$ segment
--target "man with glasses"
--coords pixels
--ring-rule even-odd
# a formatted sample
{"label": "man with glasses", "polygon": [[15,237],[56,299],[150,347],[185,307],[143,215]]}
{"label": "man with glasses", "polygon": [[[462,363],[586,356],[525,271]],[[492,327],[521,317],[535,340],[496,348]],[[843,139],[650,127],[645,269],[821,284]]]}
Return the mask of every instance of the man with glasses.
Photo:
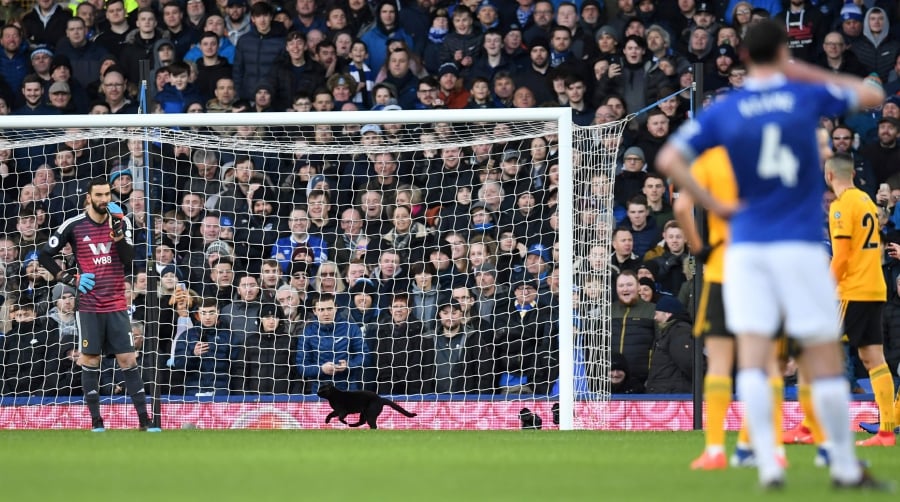
{"label": "man with glasses", "polygon": [[312,250],[315,264],[328,260],[328,246],[320,236],[308,234],[309,222],[307,211],[299,207],[292,210],[288,218],[289,235],[279,238],[273,247],[271,257],[277,260],[285,273],[288,271],[294,251],[299,245],[305,245]]}
{"label": "man with glasses", "polygon": [[842,34],[835,31],[827,34],[824,38],[822,46],[822,53],[818,59],[817,64],[822,67],[835,72],[848,73],[863,77],[867,74],[866,69],[862,66],[854,53],[847,50],[847,45]]}
{"label": "man with glasses", "polygon": [[646,174],[645,167],[646,167],[644,151],[639,147],[630,147],[625,152],[623,159],[623,167],[621,172],[616,176],[614,186],[614,196],[616,203],[622,206],[626,206],[630,198],[642,192]]}
{"label": "man with glasses", "polygon": [[417,101],[414,108],[417,109],[432,109],[436,107],[435,98],[437,98],[440,90],[438,81],[433,77],[429,76],[422,79],[418,84],[416,93]]}
{"label": "man with glasses", "polygon": [[855,134],[853,130],[847,125],[838,125],[832,130],[831,135],[832,147],[835,153],[841,153],[849,155],[853,160],[855,173],[854,178],[855,185],[861,190],[867,193],[872,200],[876,200],[876,194],[878,186],[875,179],[874,171],[869,161],[863,156],[859,154],[853,145]]}

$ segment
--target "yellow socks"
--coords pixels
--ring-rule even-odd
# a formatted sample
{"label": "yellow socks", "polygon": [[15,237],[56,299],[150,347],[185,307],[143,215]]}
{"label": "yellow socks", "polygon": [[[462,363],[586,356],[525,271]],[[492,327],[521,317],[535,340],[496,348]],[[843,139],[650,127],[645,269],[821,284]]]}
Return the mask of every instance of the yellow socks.
{"label": "yellow socks", "polygon": [[704,393],[707,405],[706,446],[724,446],[725,440],[725,420],[728,408],[732,399],[732,378],[727,376],[713,376],[707,375],[704,380]]}
{"label": "yellow socks", "polygon": [[892,432],[896,423],[894,416],[897,410],[896,404],[892,409],[894,390],[893,380],[888,365],[885,363],[869,370],[869,375],[876,403],[879,409],[880,423],[880,430]]}
{"label": "yellow socks", "polygon": [[783,419],[783,412],[782,407],[784,396],[784,379],[779,377],[777,378],[770,378],[769,382],[772,390],[773,402],[773,426],[775,433],[776,445],[781,447],[782,443]]}
{"label": "yellow socks", "polygon": [[798,400],[804,415],[803,425],[809,429],[815,444],[820,445],[826,440],[825,436],[816,414],[814,404],[812,398],[810,385],[806,384],[802,384],[798,386]]}

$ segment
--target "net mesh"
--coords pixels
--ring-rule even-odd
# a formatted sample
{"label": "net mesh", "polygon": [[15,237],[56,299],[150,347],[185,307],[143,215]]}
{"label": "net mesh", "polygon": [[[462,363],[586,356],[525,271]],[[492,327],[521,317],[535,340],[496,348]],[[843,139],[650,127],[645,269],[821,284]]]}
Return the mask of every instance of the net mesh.
{"label": "net mesh", "polygon": [[[415,420],[387,411],[378,425],[390,428],[508,428],[521,426],[519,411],[527,406],[550,426],[559,390],[559,343],[560,323],[573,324],[576,427],[602,427],[608,393],[610,277],[604,262],[610,250],[612,182],[624,122],[579,128],[573,132],[573,263],[559,263],[559,166],[556,121],[243,126],[239,114],[230,125],[205,127],[6,129],[0,142],[4,195],[3,234],[0,246],[5,301],[0,316],[3,339],[2,413],[16,413],[16,420],[0,420],[7,427],[85,427],[89,420],[84,408],[44,405],[82,402],[82,376],[77,361],[82,344],[96,334],[79,332],[74,314],[90,316],[90,297],[119,290],[99,288],[85,295],[64,287],[41,266],[39,252],[53,236],[70,243],[55,257],[61,269],[83,273],[103,265],[104,245],[86,247],[78,228],[63,235],[63,223],[82,214],[88,181],[96,175],[109,178],[113,199],[125,209],[135,250],[133,266],[120,277],[148,396],[164,427],[320,427],[329,409],[313,394],[325,383],[387,395],[419,415]],[[113,357],[103,357],[100,387],[108,427],[132,427],[136,421],[127,403],[124,378]],[[575,308],[559,306],[560,273],[573,277]]]}

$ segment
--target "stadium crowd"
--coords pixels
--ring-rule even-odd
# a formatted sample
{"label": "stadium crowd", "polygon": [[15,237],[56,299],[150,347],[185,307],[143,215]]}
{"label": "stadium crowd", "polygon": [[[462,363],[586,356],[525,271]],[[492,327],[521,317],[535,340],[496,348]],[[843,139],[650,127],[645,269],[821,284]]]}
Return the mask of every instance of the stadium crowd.
{"label": "stadium crowd", "polygon": [[[133,225],[138,261],[127,282],[135,347],[165,393],[192,395],[310,393],[323,381],[390,394],[470,392],[552,394],[558,375],[559,274],[558,153],[553,133],[516,144],[483,142],[404,154],[364,152],[367,146],[453,138],[454,127],[440,124],[294,128],[197,128],[196,133],[254,141],[274,136],[321,145],[337,142],[362,153],[280,156],[113,139],[72,139],[47,151],[0,149],[3,218],[0,239],[0,275],[3,395],[76,395],[80,393],[74,289],[55,282],[38,263],[36,252],[60,224],[80,210],[86,180],[105,175]],[[882,107],[843,117],[822,117],[835,149],[854,155],[857,184],[882,207],[881,231],[889,249],[900,245],[900,146],[900,9],[889,1],[789,0],[719,1],[593,0],[334,1],[200,0],[89,0],[65,5],[39,0],[29,10],[3,0],[0,67],[0,115],[138,113],[139,60],[150,60],[149,111],[157,113],[348,111],[570,106],[574,124],[586,126],[612,122],[656,104],[631,122],[617,144],[619,154],[612,209],[599,205],[611,180],[594,177],[575,201],[579,224],[612,233],[612,246],[591,245],[576,262],[576,330],[601,314],[589,308],[611,294],[613,393],[689,393],[694,363],[692,320],[695,262],[672,215],[670,183],[652,170],[657,150],[688,116],[690,83],[697,63],[704,63],[707,99],[742,86],[745,71],[739,60],[741,35],[754,18],[777,17],[787,24],[794,56],[839,71],[876,76],[890,95]],[[900,356],[900,254],[885,254],[885,273],[891,293],[885,312],[885,353],[895,377]],[[122,394],[122,379],[110,359],[103,365],[103,393]],[[146,322],[153,322],[159,342],[151,354],[141,352]],[[827,241],[827,193],[823,202],[823,241]],[[72,254],[63,252],[59,264],[72,269]]]}

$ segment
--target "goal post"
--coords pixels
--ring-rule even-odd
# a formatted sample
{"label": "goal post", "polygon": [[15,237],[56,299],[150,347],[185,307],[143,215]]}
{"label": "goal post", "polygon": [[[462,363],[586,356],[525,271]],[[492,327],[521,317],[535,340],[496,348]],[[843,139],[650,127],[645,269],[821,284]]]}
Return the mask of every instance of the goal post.
{"label": "goal post", "polygon": [[[365,222],[389,231],[373,235],[366,242],[380,242],[377,255],[361,246],[362,255],[351,252],[338,264],[332,248],[320,255],[315,240],[305,240],[298,245],[310,255],[307,263],[297,270],[309,271],[302,297],[321,289],[331,275],[314,275],[325,264],[335,265],[338,282],[348,262],[364,262],[366,273],[378,293],[373,295],[376,306],[381,302],[377,318],[362,317],[357,324],[366,340],[360,373],[346,378],[351,387],[379,390],[371,383],[378,371],[398,369],[378,366],[381,328],[392,324],[390,297],[412,295],[416,278],[406,276],[413,264],[429,265],[429,254],[439,261],[456,243],[444,240],[449,235],[461,236],[466,252],[477,243],[488,254],[487,264],[468,267],[475,257],[447,255],[451,267],[461,276],[435,289],[439,289],[431,304],[431,319],[422,319],[423,324],[433,324],[431,336],[422,326],[423,338],[432,337],[416,349],[422,370],[414,375],[429,391],[392,393],[393,397],[419,413],[419,423],[386,412],[387,428],[509,428],[518,426],[518,409],[530,406],[543,417],[545,428],[551,428],[551,405],[558,401],[559,429],[602,428],[606,424],[605,403],[609,400],[609,310],[611,303],[608,268],[590,269],[586,264],[592,247],[609,248],[612,227],[606,215],[612,215],[612,181],[615,173],[619,144],[626,120],[590,127],[573,126],[570,108],[476,109],[466,110],[328,112],[329,113],[149,114],[149,115],[0,116],[0,148],[29,158],[16,158],[16,165],[30,167],[18,173],[24,187],[40,166],[59,173],[59,166],[54,165],[58,145],[78,139],[89,143],[81,148],[103,145],[103,157],[89,170],[117,178],[127,171],[135,181],[131,189],[144,189],[147,196],[144,222],[163,217],[159,223],[142,229],[147,236],[142,251],[161,279],[169,270],[155,248],[157,242],[171,245],[167,225],[183,225],[200,232],[202,222],[185,219],[180,210],[186,187],[196,187],[196,165],[207,161],[193,157],[199,151],[212,153],[221,172],[241,169],[228,161],[238,164],[245,158],[278,164],[269,174],[276,186],[253,188],[279,199],[269,201],[275,206],[289,199],[295,208],[303,207],[309,217],[308,197],[319,189],[310,184],[303,195],[295,193],[303,188],[284,184],[284,177],[300,176],[295,170],[301,159],[320,170],[345,169],[328,173],[323,179],[330,200],[342,199],[345,208],[353,209],[365,220],[366,203],[361,200],[368,192],[379,191],[365,184],[351,184],[360,173],[378,172],[379,179],[389,179],[374,167],[376,161],[372,156],[389,152],[413,187],[401,188],[395,179],[390,192],[393,201],[398,191],[406,190],[409,212],[418,204],[423,212],[409,215],[424,234],[420,241],[401,252],[398,243],[408,238],[389,234],[394,229],[394,207],[402,204],[379,199],[384,221]],[[169,313],[157,322],[173,335],[164,345],[148,344],[159,353],[144,354],[143,366],[152,365],[168,378],[180,373],[179,385],[167,382],[163,387],[184,393],[176,398],[163,394],[160,407],[164,427],[198,424],[199,426],[222,427],[226,423],[209,417],[203,406],[234,405],[231,426],[242,426],[251,417],[270,412],[282,418],[281,426],[320,427],[325,413],[311,394],[308,380],[319,379],[294,373],[312,370],[299,364],[308,349],[302,330],[291,341],[289,361],[281,358],[267,378],[266,391],[235,390],[234,386],[264,379],[243,367],[249,361],[241,358],[240,383],[231,375],[231,392],[219,393],[215,383],[207,389],[201,377],[199,387],[185,392],[191,372],[202,374],[200,366],[192,369],[188,349],[197,343],[188,332],[191,326],[203,333],[194,311],[203,295],[197,295],[184,331],[179,328],[183,319]],[[441,304],[460,304],[453,295],[456,289],[482,292],[474,277],[484,271],[502,275],[507,296],[501,308],[506,319],[525,319],[531,309],[540,310],[545,307],[555,326],[541,332],[550,338],[534,342],[533,347],[522,332],[506,327],[498,328],[494,319],[480,318],[476,312],[465,306],[465,328],[478,333],[478,354],[471,367],[485,367],[484,387],[461,387],[434,385],[444,373],[435,357],[440,358]],[[210,268],[210,248],[216,246],[217,256],[233,255],[238,276],[251,275],[262,283],[267,259],[275,259],[271,237],[303,234],[308,239],[313,231],[295,234],[286,219],[293,211],[280,208],[275,227],[229,220],[234,214],[217,206],[202,209],[221,216],[221,224],[234,225],[234,241],[204,244],[199,261],[189,261],[196,251],[191,240],[202,238],[191,233],[183,247],[174,240],[173,253],[177,279],[193,288],[194,284],[185,276],[200,277],[207,284]],[[472,172],[468,181],[454,181],[470,189],[495,181],[512,193],[501,192],[496,206],[485,204],[486,195],[472,193],[468,205],[443,199],[443,205],[432,200],[416,200],[416,194],[444,193],[431,168],[439,166],[441,151],[458,148],[457,160]],[[278,287],[295,288],[288,273],[295,262],[307,257],[302,253],[297,259],[297,243],[292,256],[277,258],[283,267],[275,287],[268,291],[261,283],[257,299],[243,301],[238,280],[233,284],[235,302],[250,310],[228,310],[228,323],[243,315],[241,330],[245,334],[264,329],[262,319],[266,301],[277,306],[281,323],[289,320],[282,317],[287,308],[277,298]],[[5,386],[0,414],[21,404],[23,397],[40,396],[42,400],[25,400],[28,403],[79,403],[77,390],[22,389],[20,381],[14,381],[13,393]],[[471,219],[478,205],[504,223],[503,228],[539,229],[541,235],[514,234],[518,251],[510,251],[515,263],[504,271],[494,262],[502,250],[500,221],[480,224]],[[29,255],[18,256],[23,275],[18,287],[46,288],[46,296],[34,299],[45,304],[38,307],[38,317],[56,307],[52,280],[41,282],[38,271],[30,271]],[[59,421],[41,418],[42,413],[60,413],[37,404],[18,416],[32,416],[33,426],[78,427],[87,410],[74,410],[59,414]],[[542,212],[545,222],[527,220],[517,214],[522,192],[553,194],[540,201],[541,211],[557,203],[555,211]],[[409,284],[403,290],[378,289],[402,274],[381,278],[383,255],[394,253],[405,258],[395,262]],[[83,192],[45,194],[48,198],[32,198],[57,224],[63,216],[50,213],[63,205],[57,197],[83,201]],[[127,156],[128,141],[141,141],[144,159],[133,164],[147,169],[146,173],[132,172]],[[532,305],[517,305],[516,289],[527,290],[525,283],[540,285]],[[540,174],[542,184],[549,181],[551,165],[557,166],[558,180],[550,188],[537,188],[535,180],[527,179],[526,168]],[[439,212],[451,207],[463,207],[468,228],[445,224],[451,213]],[[555,279],[538,263],[535,269],[542,272],[532,273],[526,264],[528,255],[553,263],[559,272]],[[281,388],[277,385],[279,370],[290,371],[300,387]],[[321,245],[342,245],[345,230],[333,230]],[[16,232],[17,212],[4,211],[5,232]],[[334,134],[331,142],[319,139],[317,128],[331,125],[330,131],[347,131],[346,134]],[[249,220],[259,216],[264,223],[266,214],[253,214],[253,204],[265,197],[248,194]],[[340,308],[354,308],[349,280],[338,296],[349,302]],[[500,167],[505,161],[518,165],[519,173],[506,178]],[[249,339],[231,340],[233,346],[240,346],[240,358],[248,357]],[[362,143],[360,137],[375,131],[381,139],[377,143]],[[5,374],[22,381],[28,375],[16,373],[5,360]],[[412,350],[397,364],[407,371],[413,362]],[[63,360],[60,347],[48,348],[46,357]],[[105,406],[121,406],[122,399],[114,395],[104,400]],[[474,147],[485,144],[491,145],[486,155],[479,157]],[[437,150],[437,156],[422,160],[421,151]],[[45,222],[38,232],[49,233],[57,229]],[[332,215],[333,229],[341,225],[341,214]],[[34,251],[36,245],[19,243],[20,250]],[[66,217],[81,208],[66,206]],[[423,311],[409,299],[411,312]],[[546,147],[543,158],[531,150]],[[313,317],[296,321],[307,326],[312,323]],[[235,180],[222,182],[222,187],[240,184]],[[160,299],[159,309],[174,310]],[[22,294],[17,295],[17,304],[27,304]],[[592,293],[586,296],[586,282],[591,282]],[[130,424],[124,410],[121,425]],[[481,414],[474,418],[460,418],[468,413]],[[110,153],[112,145],[126,153]],[[21,371],[34,368],[21,362]],[[137,273],[128,274],[135,285]],[[6,199],[7,207],[18,202]],[[241,127],[251,132],[234,132]]]}

